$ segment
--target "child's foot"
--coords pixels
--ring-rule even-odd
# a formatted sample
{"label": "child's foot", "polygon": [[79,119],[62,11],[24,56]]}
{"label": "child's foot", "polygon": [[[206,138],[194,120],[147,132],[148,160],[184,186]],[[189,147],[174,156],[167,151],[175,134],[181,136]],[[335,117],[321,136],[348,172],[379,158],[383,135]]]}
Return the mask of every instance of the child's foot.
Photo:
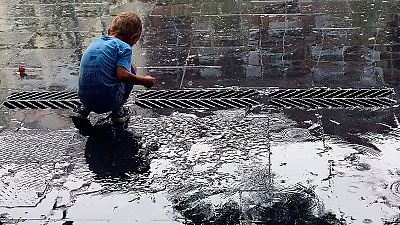
{"label": "child's foot", "polygon": [[89,136],[91,135],[93,131],[93,127],[90,121],[86,118],[76,117],[72,117],[72,121],[77,129],[80,131],[78,132],[84,136]]}
{"label": "child's foot", "polygon": [[87,109],[82,105],[74,109],[72,113],[71,112],[71,116],[72,118],[87,119],[88,115],[89,117],[90,112],[91,111]]}
{"label": "child's foot", "polygon": [[82,106],[78,106],[80,107],[75,108],[71,114],[72,115],[70,115],[74,124],[81,134],[85,136],[89,136],[92,132],[93,128],[92,125],[88,119],[89,118],[87,118],[90,113],[90,111],[86,109]]}
{"label": "child's foot", "polygon": [[115,110],[110,114],[111,118],[112,121],[115,122],[123,123],[127,122],[130,118],[130,111],[128,107],[119,107],[119,108]]}

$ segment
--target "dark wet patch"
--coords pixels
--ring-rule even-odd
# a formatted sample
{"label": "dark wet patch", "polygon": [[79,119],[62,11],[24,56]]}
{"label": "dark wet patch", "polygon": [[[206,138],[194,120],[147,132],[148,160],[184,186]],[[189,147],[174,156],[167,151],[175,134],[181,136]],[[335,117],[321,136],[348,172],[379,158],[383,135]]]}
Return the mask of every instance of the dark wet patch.
{"label": "dark wet patch", "polygon": [[256,221],[261,221],[260,225],[261,224],[286,225],[297,224],[308,224],[312,225],[316,224],[321,225],[346,224],[335,217],[333,213],[325,213],[320,216],[315,216],[310,209],[310,204],[312,200],[305,196],[298,193],[289,195],[284,201],[275,202],[271,204],[273,205],[267,207],[259,206],[254,207],[249,213],[248,211],[249,217]]}
{"label": "dark wet patch", "polygon": [[[222,203],[215,203],[210,199],[221,193],[221,191],[215,191],[209,192],[205,191],[201,191],[181,196],[173,199],[174,209],[178,210],[188,220],[185,224],[194,225],[211,225],[256,224],[291,225],[293,224],[332,225],[346,224],[333,214],[329,212],[316,212],[320,206],[316,196],[311,190],[302,188],[302,190],[278,191],[272,191],[268,192],[255,190],[252,194],[251,198],[241,197],[240,201],[229,199]],[[251,202],[251,205],[242,205],[246,202]],[[232,193],[225,193],[227,196],[232,195]]]}
{"label": "dark wet patch", "polygon": [[400,224],[400,215],[397,215],[397,216],[392,219],[393,220],[388,221],[384,221],[384,225],[396,225]]}
{"label": "dark wet patch", "polygon": [[307,129],[297,128],[287,128],[280,133],[282,133],[282,137],[285,141],[289,141],[293,142],[298,141],[296,142],[303,141],[311,140],[315,139],[313,137]]}
{"label": "dark wet patch", "polygon": [[390,189],[393,194],[398,197],[400,197],[400,181],[397,181],[395,182],[390,185]]}
{"label": "dark wet patch", "polygon": [[105,125],[95,125],[86,143],[85,150],[85,156],[86,160],[89,165],[89,169],[95,173],[97,178],[130,178],[129,173],[137,173],[141,174],[147,172],[150,168],[150,163],[149,154],[146,149],[143,149],[140,143],[140,137],[134,135],[130,130],[115,128]]}
{"label": "dark wet patch", "polygon": [[363,221],[362,222],[366,224],[371,224],[373,221],[370,219],[363,219]]}
{"label": "dark wet patch", "polygon": [[381,154],[381,150],[373,144],[369,140],[365,138],[354,135],[349,135],[351,134],[344,136],[340,136],[345,142],[342,143],[344,144],[352,147],[360,153],[366,155],[374,156],[378,156]]}
{"label": "dark wet patch", "polygon": [[340,109],[327,109],[304,111],[294,109],[292,110],[285,110],[284,113],[291,119],[297,122],[299,127],[304,127],[309,129],[311,134],[318,137],[325,134],[339,138],[339,143],[341,142],[352,147],[360,153],[368,155],[376,156],[381,154],[381,150],[368,139],[361,136],[363,135],[372,133],[379,134],[387,134],[395,128],[397,127],[396,116],[391,109],[374,110]]}
{"label": "dark wet patch", "polygon": [[173,200],[174,206],[175,209],[181,212],[184,217],[192,221],[187,223],[192,225],[202,224],[206,225],[217,224],[229,225],[238,224],[240,217],[240,207],[238,203],[233,201],[229,201],[221,205],[217,208],[214,208],[212,203],[204,201],[203,200],[213,195],[221,193],[220,191],[216,191],[209,193],[199,191],[187,196],[183,196]]}
{"label": "dark wet patch", "polygon": [[358,163],[355,168],[356,168],[356,170],[362,171],[366,171],[371,169],[371,166],[369,164],[365,163]]}

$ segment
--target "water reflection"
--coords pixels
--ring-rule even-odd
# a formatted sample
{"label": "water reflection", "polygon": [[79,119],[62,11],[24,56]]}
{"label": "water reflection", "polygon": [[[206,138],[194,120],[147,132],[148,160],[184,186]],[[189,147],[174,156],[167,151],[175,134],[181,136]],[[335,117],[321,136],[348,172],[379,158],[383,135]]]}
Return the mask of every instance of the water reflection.
{"label": "water reflection", "polygon": [[[312,189],[300,185],[291,188],[267,191],[239,191],[239,196],[235,196],[237,193],[218,191],[210,191],[204,190],[186,193],[181,193],[180,197],[173,199],[174,209],[180,211],[185,218],[189,220],[188,224],[201,225],[199,224],[216,225],[253,224],[290,225],[296,224],[313,225],[334,225],[345,224],[345,222],[339,219],[333,214],[329,212],[325,212],[323,206]],[[219,205],[214,203],[219,201]],[[239,201],[234,199],[238,197]]]}
{"label": "water reflection", "polygon": [[384,80],[389,84],[394,86],[398,91],[400,86],[400,82],[398,74],[400,69],[400,18],[399,14],[395,14],[390,16],[387,24],[387,34],[388,40],[390,44],[386,48],[387,52],[381,56],[385,59],[387,69],[385,71],[385,75]]}
{"label": "water reflection", "polygon": [[[396,10],[399,4],[395,1],[376,2],[372,1],[365,1],[361,3],[333,1],[280,1],[276,2],[262,1],[239,2],[226,0],[217,2],[194,1],[158,1],[150,16],[146,18],[147,33],[145,47],[149,48],[162,46],[171,48],[191,46],[181,84],[185,87],[194,86],[202,87],[239,85],[244,86],[310,87],[315,86],[342,87],[381,87],[387,85],[397,86],[397,69],[393,70],[398,54],[398,30],[398,16]],[[148,59],[157,58],[164,62],[163,55],[147,54]],[[230,51],[240,50],[234,56]],[[185,40],[183,46],[181,40]]]}
{"label": "water reflection", "polygon": [[89,169],[96,174],[96,178],[100,179],[105,178],[129,178],[131,173],[141,174],[147,172],[150,168],[150,161],[147,154],[143,150],[139,142],[140,141],[140,137],[134,135],[131,131],[121,128],[110,128],[110,125],[95,125],[93,130],[89,136],[85,148],[85,155],[86,161],[89,165]]}
{"label": "water reflection", "polygon": [[[294,110],[284,110],[285,114],[297,122],[300,127],[309,129],[312,134],[320,137],[324,134],[339,138],[343,143],[353,147],[360,153],[375,156],[381,154],[381,150],[376,146],[367,138],[362,136],[371,133],[386,134],[398,127],[396,115],[392,109],[380,110],[334,109],[310,111],[303,111],[292,109]],[[307,121],[312,121],[312,123],[304,123]]]}
{"label": "water reflection", "polygon": [[[184,73],[176,79],[168,74],[160,78],[163,84],[156,88],[168,88],[226,86],[264,86],[297,87],[327,86],[332,87],[365,87],[398,86],[399,42],[399,19],[397,10],[400,4],[396,1],[375,2],[370,0],[358,3],[335,1],[246,1],[240,2],[228,0],[214,2],[204,1],[143,1],[133,2],[99,0],[93,3],[51,2],[44,4],[33,4],[26,1],[19,1],[23,4],[0,4],[6,6],[4,13],[4,31],[0,35],[23,35],[27,38],[16,41],[23,45],[24,50],[43,49],[69,49],[74,50],[69,59],[74,65],[70,72],[76,75],[76,69],[83,50],[93,37],[101,35],[114,14],[119,10],[137,10],[142,17],[144,25],[142,49],[134,49],[135,59],[140,67],[156,68],[161,72],[177,69]],[[15,46],[14,42],[5,37],[0,46]],[[43,66],[47,66],[49,59],[40,58]],[[60,72],[51,70],[48,77]],[[32,61],[21,58],[12,61]],[[9,65],[19,65],[19,62],[13,62]],[[30,63],[29,68],[38,66]]]}

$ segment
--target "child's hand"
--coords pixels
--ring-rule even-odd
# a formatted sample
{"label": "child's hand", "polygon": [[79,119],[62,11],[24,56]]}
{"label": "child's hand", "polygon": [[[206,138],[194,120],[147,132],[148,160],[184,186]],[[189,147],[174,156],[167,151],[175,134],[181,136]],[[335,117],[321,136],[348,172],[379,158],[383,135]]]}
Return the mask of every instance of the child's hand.
{"label": "child's hand", "polygon": [[137,64],[136,63],[132,63],[132,66],[136,72],[137,69]]}
{"label": "child's hand", "polygon": [[142,79],[143,83],[143,87],[144,86],[147,88],[151,88],[155,83],[155,78],[151,76],[148,75],[142,78],[143,80]]}

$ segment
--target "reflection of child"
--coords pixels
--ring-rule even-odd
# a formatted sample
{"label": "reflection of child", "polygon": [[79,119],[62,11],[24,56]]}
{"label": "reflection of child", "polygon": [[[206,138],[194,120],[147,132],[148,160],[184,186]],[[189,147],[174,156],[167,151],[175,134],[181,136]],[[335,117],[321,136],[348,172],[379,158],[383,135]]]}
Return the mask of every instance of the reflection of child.
{"label": "reflection of child", "polygon": [[101,113],[111,112],[111,118],[115,121],[126,121],[129,117],[129,111],[123,105],[132,90],[134,84],[142,85],[149,88],[154,85],[155,79],[150,76],[136,76],[131,60],[132,56],[132,46],[137,43],[141,35],[142,29],[141,19],[135,14],[130,12],[126,12],[118,15],[113,21],[107,31],[108,35],[97,38],[87,48],[82,57],[80,66],[79,85],[78,93],[82,106],[74,110],[72,117],[87,118],[90,112]]}

